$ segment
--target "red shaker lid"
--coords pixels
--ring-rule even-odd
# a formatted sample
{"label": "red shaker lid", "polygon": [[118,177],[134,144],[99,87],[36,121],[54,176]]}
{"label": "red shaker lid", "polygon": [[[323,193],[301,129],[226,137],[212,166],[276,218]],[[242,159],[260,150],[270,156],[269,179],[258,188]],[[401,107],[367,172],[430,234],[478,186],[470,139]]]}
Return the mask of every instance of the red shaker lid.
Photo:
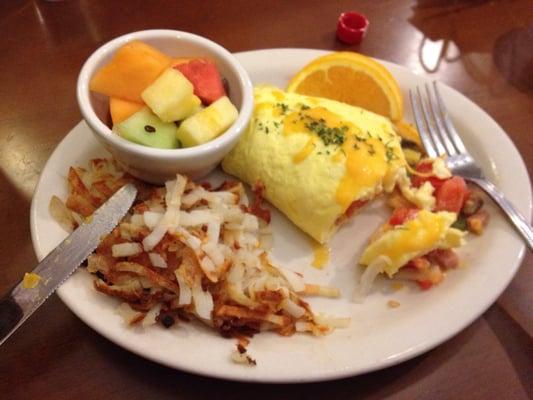
{"label": "red shaker lid", "polygon": [[351,11],[349,12],[344,12],[339,16],[337,28],[337,38],[341,41],[348,44],[357,44],[361,42],[366,33],[369,23],[368,19],[364,15]]}

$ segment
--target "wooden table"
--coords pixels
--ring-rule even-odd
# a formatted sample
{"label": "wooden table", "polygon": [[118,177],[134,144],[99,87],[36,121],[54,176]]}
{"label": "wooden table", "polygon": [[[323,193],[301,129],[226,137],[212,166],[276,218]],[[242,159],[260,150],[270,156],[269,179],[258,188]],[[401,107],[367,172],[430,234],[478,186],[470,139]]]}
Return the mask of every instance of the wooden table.
{"label": "wooden table", "polygon": [[[7,0],[0,3],[0,205],[0,271],[0,292],[5,291],[36,263],[30,238],[29,215],[31,196],[41,171],[52,150],[81,118],[75,96],[76,77],[86,57],[101,44],[122,33],[151,28],[169,28],[193,32],[215,40],[232,52],[275,47],[297,47],[352,50],[407,66],[415,72],[426,73],[461,91],[490,114],[509,135],[522,154],[531,175],[533,169],[533,1],[445,1],[433,0],[407,1],[212,1],[131,1],[87,0],[58,2]],[[386,370],[335,382],[288,386],[243,384],[200,377],[165,368],[136,356],[107,341],[75,317],[55,295],[0,349],[0,395],[1,399],[71,398],[143,399],[230,398],[287,398],[496,399],[524,399],[533,397],[533,256],[528,253],[517,276],[496,303],[480,318],[454,338],[426,354]],[[334,35],[338,14],[351,8],[368,15],[371,29],[361,45],[349,47],[337,42]]]}

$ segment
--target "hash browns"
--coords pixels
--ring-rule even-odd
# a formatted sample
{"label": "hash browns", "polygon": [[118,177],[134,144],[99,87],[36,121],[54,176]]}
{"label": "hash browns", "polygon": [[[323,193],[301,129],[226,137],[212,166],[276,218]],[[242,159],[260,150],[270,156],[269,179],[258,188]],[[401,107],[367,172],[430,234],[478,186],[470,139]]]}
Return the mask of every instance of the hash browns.
{"label": "hash browns", "polygon": [[270,219],[267,210],[261,207],[261,185],[256,186],[257,198],[250,204],[242,183],[228,182],[213,190],[209,184],[199,185],[180,175],[164,187],[147,185],[122,172],[112,160],[98,159],[91,161],[88,169],[71,167],[68,174],[68,196],[64,205],[56,198],[52,199],[51,206],[55,215],[61,215],[63,226],[75,227],[87,218],[117,190],[126,183],[131,182],[139,189],[138,198],[129,212],[112,232],[103,238],[98,248],[88,259],[87,270],[95,276],[94,285],[96,290],[120,300],[127,305],[129,324],[148,324],[158,323],[168,327],[179,321],[198,320],[215,329],[223,336],[239,338],[239,343],[248,343],[244,338],[268,329],[286,337],[302,330],[320,336],[345,323],[329,324],[327,318],[314,315],[308,303],[301,299],[302,295],[340,296],[338,289],[306,284],[298,274],[272,265],[267,253],[270,233],[267,223]]}

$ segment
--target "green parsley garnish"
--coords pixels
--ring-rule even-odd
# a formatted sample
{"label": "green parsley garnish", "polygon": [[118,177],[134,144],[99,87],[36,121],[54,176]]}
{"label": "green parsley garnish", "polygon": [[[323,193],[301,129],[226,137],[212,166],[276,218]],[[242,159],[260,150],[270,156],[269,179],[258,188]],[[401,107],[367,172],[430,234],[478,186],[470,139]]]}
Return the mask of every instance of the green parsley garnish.
{"label": "green parsley garnish", "polygon": [[348,126],[334,127],[330,127],[326,125],[326,121],[322,118],[315,120],[308,118],[311,121],[305,123],[305,127],[310,131],[316,133],[322,141],[326,146],[330,145],[334,145],[341,146],[345,141],[345,134],[348,129]]}
{"label": "green parsley garnish", "polygon": [[288,111],[289,108],[287,104],[283,103],[276,103],[275,106],[280,108],[281,110],[282,115],[285,115]]}
{"label": "green parsley garnish", "polygon": [[386,153],[387,161],[389,162],[393,160],[398,159],[398,157],[395,152],[393,147],[389,145],[392,140],[385,144],[386,149]]}

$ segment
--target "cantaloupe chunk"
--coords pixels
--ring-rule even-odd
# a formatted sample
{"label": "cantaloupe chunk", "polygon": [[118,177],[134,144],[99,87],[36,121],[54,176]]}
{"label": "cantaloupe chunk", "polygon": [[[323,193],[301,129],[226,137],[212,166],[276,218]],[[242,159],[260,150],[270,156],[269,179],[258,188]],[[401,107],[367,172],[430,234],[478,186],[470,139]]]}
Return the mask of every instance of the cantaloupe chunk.
{"label": "cantaloupe chunk", "polygon": [[149,86],[171,63],[171,58],[160,52],[156,49],[140,41],[134,41],[126,44],[117,51],[110,62],[97,71],[90,81],[90,90],[110,96],[132,101],[142,103],[141,94],[145,88]]}
{"label": "cantaloupe chunk", "polygon": [[143,108],[144,104],[121,99],[115,97],[111,97],[109,102],[110,106],[110,112],[113,124],[117,124],[123,121],[138,111]]}

